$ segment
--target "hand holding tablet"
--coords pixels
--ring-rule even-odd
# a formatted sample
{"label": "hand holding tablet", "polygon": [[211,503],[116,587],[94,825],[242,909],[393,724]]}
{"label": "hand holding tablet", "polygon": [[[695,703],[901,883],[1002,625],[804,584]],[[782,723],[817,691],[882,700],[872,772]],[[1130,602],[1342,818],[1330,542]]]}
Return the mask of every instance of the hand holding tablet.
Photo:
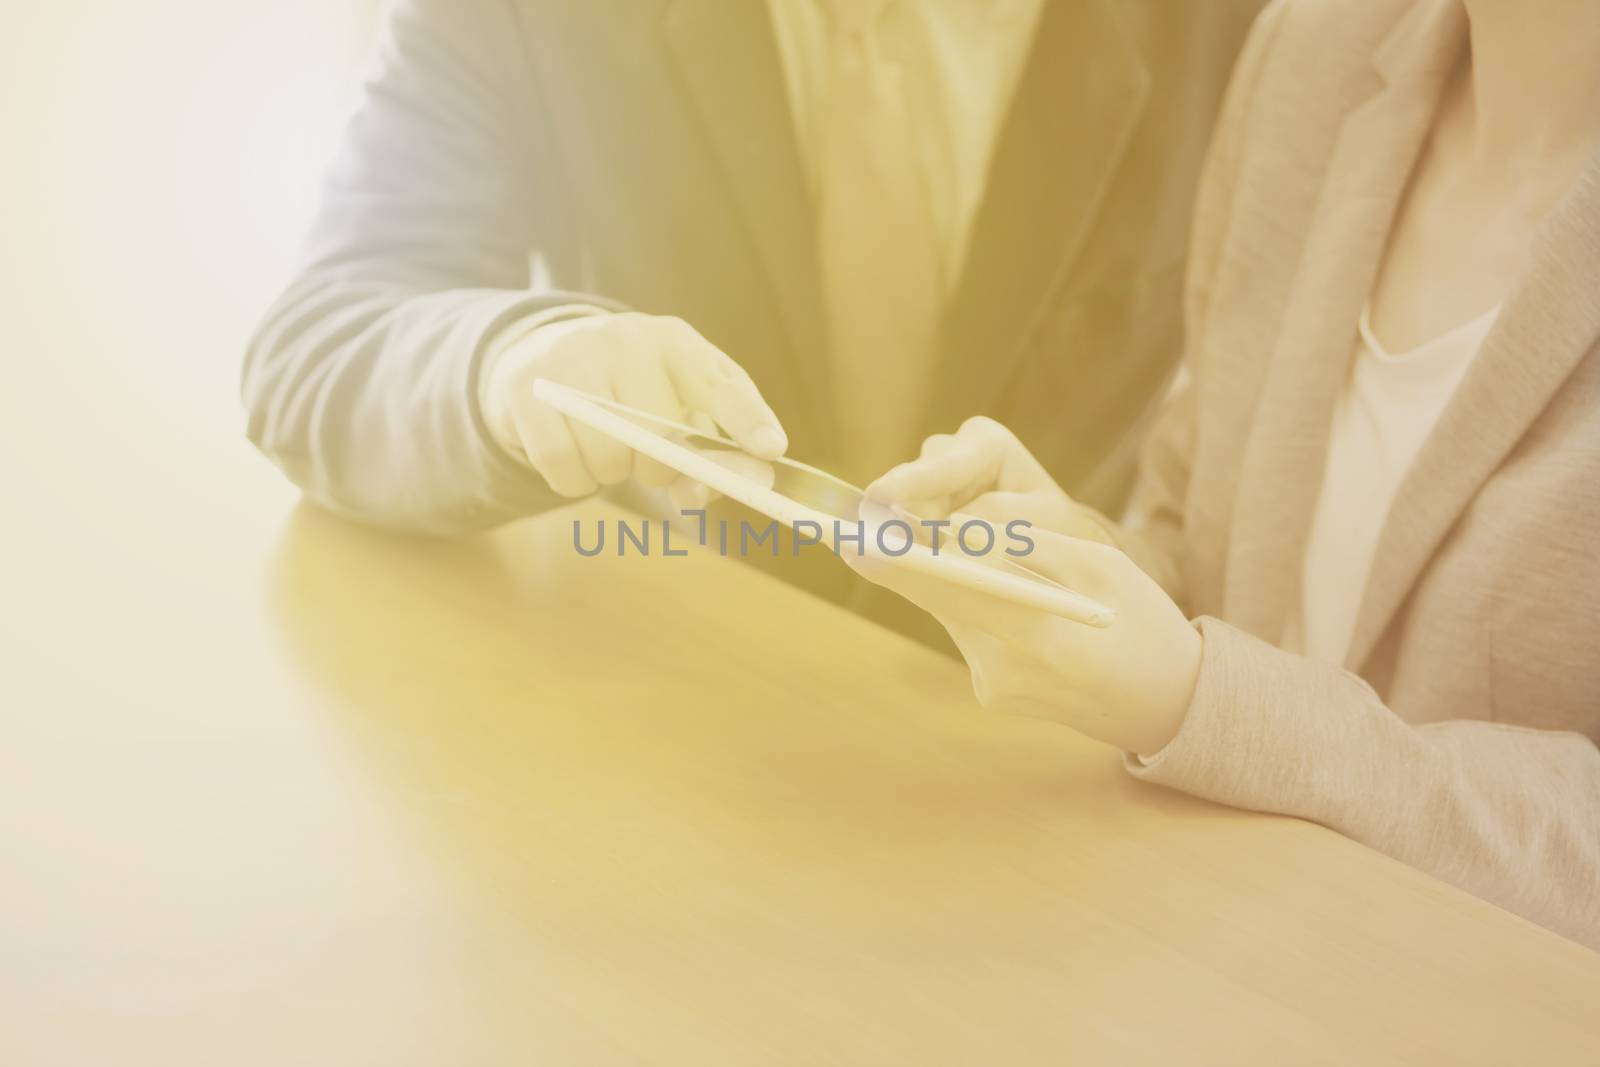
{"label": "hand holding tablet", "polygon": [[1097,628],[1111,625],[1117,615],[1112,609],[1032,570],[1005,550],[1007,542],[998,536],[974,540],[992,541],[980,557],[965,554],[972,549],[957,542],[954,528],[944,527],[943,539],[924,536],[930,531],[913,516],[870,502],[863,491],[819,469],[785,458],[756,461],[730,440],[541,378],[532,384],[532,396],[585,427],[600,432],[647,457],[793,529],[814,532],[816,541],[842,553],[856,550],[883,565],[907,569],[1017,604]]}

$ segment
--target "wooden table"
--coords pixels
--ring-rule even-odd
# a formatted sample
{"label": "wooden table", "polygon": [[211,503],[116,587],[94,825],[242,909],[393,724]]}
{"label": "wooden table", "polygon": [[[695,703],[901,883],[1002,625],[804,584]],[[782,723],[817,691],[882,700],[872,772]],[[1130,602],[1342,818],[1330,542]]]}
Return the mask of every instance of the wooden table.
{"label": "wooden table", "polygon": [[974,706],[962,666],[727,559],[576,557],[569,522],[616,517],[599,503],[456,542],[415,541],[362,530],[308,509],[190,507],[190,529],[135,511],[113,536],[103,513],[53,514],[64,502],[37,487],[3,575],[9,594],[0,844],[0,1064],[74,1064],[1001,1065],[1131,1063],[1600,1063],[1600,957],[1313,825],[1225,810],[1128,779],[1113,752],[1046,723],[987,716]]}

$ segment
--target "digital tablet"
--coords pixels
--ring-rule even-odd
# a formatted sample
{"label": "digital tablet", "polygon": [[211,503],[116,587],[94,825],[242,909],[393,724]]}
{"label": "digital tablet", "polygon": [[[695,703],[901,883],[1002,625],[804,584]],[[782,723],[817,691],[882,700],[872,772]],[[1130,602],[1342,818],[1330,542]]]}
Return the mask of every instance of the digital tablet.
{"label": "digital tablet", "polygon": [[[794,528],[821,531],[821,545],[837,551],[841,544],[880,560],[1096,628],[1108,626],[1116,619],[1114,610],[1037,572],[1005,553],[997,539],[981,558],[965,555],[949,530],[938,551],[915,536],[917,524],[867,500],[862,490],[820,469],[786,458],[766,462],[749,456],[732,440],[542,378],[532,383],[533,396],[567,416],[760,513]],[[834,538],[838,523],[861,540]]]}

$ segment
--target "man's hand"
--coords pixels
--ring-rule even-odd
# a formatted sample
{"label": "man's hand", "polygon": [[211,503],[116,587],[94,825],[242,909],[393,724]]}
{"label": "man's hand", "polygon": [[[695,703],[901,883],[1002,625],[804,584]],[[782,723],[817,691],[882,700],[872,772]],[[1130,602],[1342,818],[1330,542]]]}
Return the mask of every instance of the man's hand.
{"label": "man's hand", "polygon": [[945,519],[955,515],[986,520],[997,527],[1019,518],[1045,530],[1116,546],[1117,540],[1111,523],[1094,510],[1073,500],[1004,425],[981,415],[967,420],[955,434],[938,434],[924,441],[919,458],[893,468],[867,487],[868,498],[921,519]]}
{"label": "man's hand", "polygon": [[537,327],[498,354],[486,369],[480,400],[485,421],[497,441],[515,453],[520,452],[558,495],[580,497],[633,476],[645,486],[666,486],[677,480],[677,473],[534,399],[530,385],[542,377],[679,422],[715,422],[746,451],[762,459],[776,459],[787,449],[786,433],[746,371],[680,319],[629,313],[579,318]]}

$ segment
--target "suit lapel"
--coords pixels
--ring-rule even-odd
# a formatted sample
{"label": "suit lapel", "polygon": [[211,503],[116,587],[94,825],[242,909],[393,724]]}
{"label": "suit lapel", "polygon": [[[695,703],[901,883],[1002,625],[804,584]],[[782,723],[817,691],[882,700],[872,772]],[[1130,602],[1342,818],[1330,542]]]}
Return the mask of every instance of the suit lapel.
{"label": "suit lapel", "polygon": [[727,174],[733,194],[773,293],[793,357],[772,370],[790,376],[812,412],[811,425],[826,426],[827,400],[826,365],[822,359],[821,300],[814,236],[814,209],[807,192],[778,52],[766,0],[674,0],[666,16],[664,29],[679,77]]}
{"label": "suit lapel", "polygon": [[1600,288],[1600,156],[1594,156],[1576,187],[1543,225],[1535,240],[1532,268],[1505,305],[1467,373],[1402,482],[1378,544],[1346,664],[1354,668],[1363,664],[1459,516],[1600,337],[1600,304],[1593,296]]}
{"label": "suit lapel", "polygon": [[937,418],[950,421],[987,409],[1003,389],[1028,334],[1086,238],[1149,94],[1149,77],[1107,0],[1046,0],[1029,57],[996,148],[984,201],[976,218],[967,258],[945,319]]}
{"label": "suit lapel", "polygon": [[1321,484],[1333,406],[1347,375],[1361,309],[1374,281],[1398,204],[1430,127],[1440,92],[1465,36],[1465,18],[1457,3],[1416,6],[1387,36],[1373,58],[1376,75],[1358,93],[1338,135],[1261,395],[1241,466],[1224,592],[1226,617],[1267,640],[1279,640],[1295,603],[1309,525]]}

